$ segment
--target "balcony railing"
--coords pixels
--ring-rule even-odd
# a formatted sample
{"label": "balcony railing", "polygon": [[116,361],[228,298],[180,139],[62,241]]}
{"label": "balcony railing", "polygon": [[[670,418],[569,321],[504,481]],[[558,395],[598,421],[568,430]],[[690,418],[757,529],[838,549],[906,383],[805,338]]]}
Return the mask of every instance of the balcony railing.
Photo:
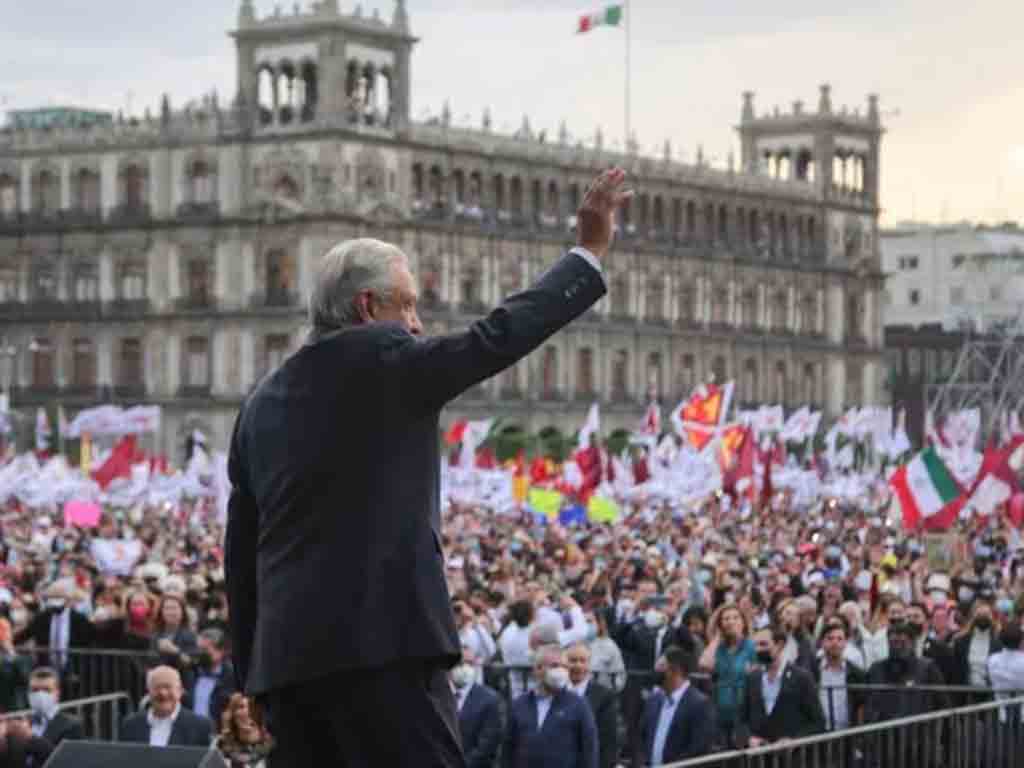
{"label": "balcony railing", "polygon": [[212,296],[206,295],[195,295],[193,296],[180,297],[174,300],[175,308],[182,311],[204,311],[214,309],[216,305],[216,301]]}
{"label": "balcony railing", "polygon": [[270,288],[265,293],[255,296],[250,303],[257,306],[261,306],[271,308],[288,308],[297,306],[299,303],[299,296],[297,292],[284,289]]}
{"label": "balcony railing", "polygon": [[202,203],[190,202],[183,203],[178,206],[177,213],[178,218],[189,221],[204,222],[208,222],[216,220],[220,216],[219,202],[215,201]]}
{"label": "balcony railing", "polygon": [[148,223],[151,219],[151,208],[149,203],[141,202],[135,202],[133,203],[122,203],[111,210],[108,217],[108,222],[112,224],[125,225],[135,225]]}

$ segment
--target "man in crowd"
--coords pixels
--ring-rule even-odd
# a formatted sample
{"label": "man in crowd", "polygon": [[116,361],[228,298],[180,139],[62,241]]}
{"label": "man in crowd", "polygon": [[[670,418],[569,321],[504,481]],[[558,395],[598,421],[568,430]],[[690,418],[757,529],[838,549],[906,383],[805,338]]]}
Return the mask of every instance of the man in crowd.
{"label": "man in crowd", "polygon": [[[232,439],[229,472],[232,487],[225,544],[235,665],[243,688],[264,701],[278,746],[271,765],[311,764],[320,761],[462,766],[463,762],[448,671],[458,660],[461,650],[445,576],[440,499],[439,417],[443,407],[468,389],[516,363],[586,311],[607,292],[600,265],[610,249],[616,212],[630,195],[624,188],[625,173],[617,169],[601,174],[584,194],[576,219],[577,246],[544,272],[530,289],[516,295],[462,333],[424,340],[417,310],[418,291],[408,258],[398,247],[370,239],[348,240],[329,250],[317,268],[309,304],[310,335],[305,346],[261,382],[241,409]],[[310,600],[318,601],[319,611],[308,611]]]}
{"label": "man in crowd", "polygon": [[596,725],[600,745],[599,768],[614,768],[619,754],[619,714],[618,697],[615,691],[600,684],[593,679],[591,673],[591,650],[586,643],[577,643],[569,648],[566,654],[571,690],[586,701],[590,708]]}
{"label": "man in crowd", "polygon": [[594,717],[587,703],[568,688],[569,675],[562,652],[559,648],[547,646],[538,651],[534,670],[537,686],[534,690],[519,697],[513,704],[510,712],[503,757],[505,768],[598,768],[600,748]]}
{"label": "man in crowd", "polygon": [[38,663],[53,667],[61,677],[63,692],[67,695],[73,690],[72,685],[80,666],[79,659],[68,653],[68,648],[83,649],[93,646],[94,627],[87,617],[72,608],[71,601],[76,591],[71,580],[63,579],[51,583],[44,592],[45,610],[38,613],[31,623],[15,636],[16,645],[31,641],[38,648],[48,648],[48,653],[38,655]]}
{"label": "man in crowd", "polygon": [[812,676],[800,668],[785,661],[785,647],[790,634],[780,626],[774,625],[757,631],[754,638],[758,668],[749,673],[740,712],[737,742],[752,747],[815,734],[826,730],[826,720]]}
{"label": "man in crowd", "polygon": [[658,689],[647,699],[642,727],[642,738],[645,750],[645,765],[657,766],[702,756],[711,751],[715,729],[712,703],[703,693],[691,685],[689,679],[695,664],[692,654],[676,646],[667,648],[655,667]]}
{"label": "man in crowd", "polygon": [[471,647],[463,646],[462,661],[450,673],[455,699],[461,741],[466,760],[467,768],[493,768],[504,737],[502,703],[499,696],[494,690],[478,681],[481,675],[476,655]]}
{"label": "man in crowd", "polygon": [[940,635],[932,628],[931,616],[928,606],[922,602],[914,602],[907,606],[906,615],[906,621],[910,628],[914,637],[914,650],[917,657],[933,661],[938,668],[944,680],[949,685],[955,675],[953,651],[942,639]]}
{"label": "man in crowd", "polygon": [[195,714],[181,704],[183,689],[180,675],[176,669],[166,666],[159,666],[150,670],[147,676],[149,700],[148,710],[128,716],[122,723],[119,734],[122,741],[160,747],[173,746],[209,747],[214,736],[214,725],[209,719]]}
{"label": "man in crowd", "polygon": [[201,632],[197,640],[198,658],[193,682],[188,699],[192,709],[196,714],[209,719],[216,724],[220,723],[221,715],[231,696],[235,691],[235,679],[233,667],[227,655],[225,634],[220,629],[210,628]]}
{"label": "man in crowd", "polygon": [[31,722],[32,734],[45,740],[54,749],[65,739],[79,740],[85,737],[81,721],[59,712],[60,694],[60,686],[56,671],[48,667],[37,667],[31,674],[29,681],[29,703],[32,711]]}
{"label": "man in crowd", "polygon": [[878,686],[882,689],[869,691],[865,706],[865,723],[871,723],[923,714],[944,708],[949,704],[947,696],[940,691],[919,691],[918,686],[943,687],[944,683],[941,673],[935,663],[928,659],[923,659],[915,656],[915,633],[907,623],[902,622],[888,626],[888,658],[875,663],[869,671],[867,683],[872,686]]}
{"label": "man in crowd", "polygon": [[863,713],[863,691],[858,691],[852,686],[863,686],[866,681],[866,673],[848,660],[845,651],[847,643],[847,626],[844,620],[838,616],[826,622],[822,632],[822,654],[815,667],[815,678],[818,685],[822,709],[825,715],[827,731],[840,730],[861,724]]}

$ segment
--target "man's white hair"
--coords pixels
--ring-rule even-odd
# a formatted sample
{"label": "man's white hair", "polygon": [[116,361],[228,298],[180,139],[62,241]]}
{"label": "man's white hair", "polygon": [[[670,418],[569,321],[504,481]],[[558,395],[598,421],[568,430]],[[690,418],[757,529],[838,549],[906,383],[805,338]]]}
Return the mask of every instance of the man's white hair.
{"label": "man's white hair", "polygon": [[396,246],[370,237],[342,241],[324,255],[316,270],[315,281],[309,303],[309,319],[314,338],[329,332],[357,324],[359,319],[355,299],[359,292],[368,290],[381,295],[386,294],[394,288],[393,265],[406,261],[406,255]]}
{"label": "man's white hair", "polygon": [[171,674],[173,677],[178,687],[182,687],[182,682],[180,674],[177,669],[166,665],[162,665],[151,668],[146,674],[147,689],[152,689],[154,677],[158,674]]}

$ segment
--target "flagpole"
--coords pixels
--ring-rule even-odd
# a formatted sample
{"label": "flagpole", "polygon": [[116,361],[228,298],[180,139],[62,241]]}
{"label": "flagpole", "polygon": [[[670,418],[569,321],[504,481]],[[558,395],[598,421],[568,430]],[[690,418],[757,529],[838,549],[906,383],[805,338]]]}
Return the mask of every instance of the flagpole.
{"label": "flagpole", "polygon": [[624,0],[626,42],[625,47],[625,88],[624,111],[625,130],[624,147],[627,155],[629,153],[631,136],[631,17],[630,0]]}

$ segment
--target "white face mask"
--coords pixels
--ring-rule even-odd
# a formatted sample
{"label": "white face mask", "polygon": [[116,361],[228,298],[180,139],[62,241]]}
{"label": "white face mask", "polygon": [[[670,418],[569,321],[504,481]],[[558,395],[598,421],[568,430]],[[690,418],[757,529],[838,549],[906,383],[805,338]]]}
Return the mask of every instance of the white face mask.
{"label": "white face mask", "polygon": [[471,666],[467,664],[463,664],[454,668],[451,673],[451,678],[455,687],[459,689],[463,689],[470,686],[474,682],[476,675],[475,669]]}
{"label": "white face mask", "polygon": [[946,593],[943,591],[933,591],[930,596],[934,606],[942,606],[946,605],[948,599]]}
{"label": "white face mask", "polygon": [[569,680],[569,675],[568,670],[564,667],[552,667],[547,670],[545,674],[544,681],[545,685],[550,689],[554,691],[559,691],[565,688]]}
{"label": "white face mask", "polygon": [[29,695],[29,700],[30,706],[33,712],[48,716],[56,704],[56,698],[54,694],[46,691],[32,691]]}
{"label": "white face mask", "polygon": [[18,608],[20,609],[12,609],[10,613],[10,617],[15,624],[22,624],[27,622],[28,618],[28,614],[27,610]]}
{"label": "white face mask", "polygon": [[57,611],[61,611],[65,608],[66,602],[64,599],[56,598],[52,598],[47,600],[47,606],[51,609]]}
{"label": "white face mask", "polygon": [[657,629],[663,626],[666,620],[664,614],[655,609],[648,609],[644,614],[644,622],[647,627],[651,629]]}

